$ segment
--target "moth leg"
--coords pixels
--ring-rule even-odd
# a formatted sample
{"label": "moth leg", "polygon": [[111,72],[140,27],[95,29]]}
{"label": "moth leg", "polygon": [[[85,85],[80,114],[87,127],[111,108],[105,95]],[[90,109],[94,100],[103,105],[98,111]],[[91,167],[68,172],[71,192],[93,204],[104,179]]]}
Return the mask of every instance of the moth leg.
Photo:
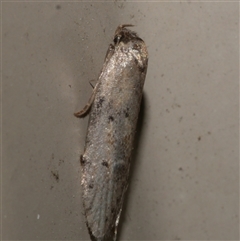
{"label": "moth leg", "polygon": [[79,118],[83,117],[90,109],[91,106],[94,100],[95,96],[96,95],[99,82],[95,85],[95,86],[89,99],[87,103],[83,109],[78,112],[75,112],[74,115],[75,116]]}
{"label": "moth leg", "polygon": [[[86,105],[81,111],[74,113],[75,116],[79,118],[84,117],[90,109],[91,106],[94,100],[97,90],[99,83],[99,78],[97,83],[93,89],[92,95],[91,96],[87,104]],[[111,44],[110,44],[107,52],[105,57],[105,61],[103,67],[103,69],[100,75],[101,77],[101,75],[103,72],[103,71],[107,64],[114,52],[114,46]],[[92,85],[91,82],[90,84]]]}
{"label": "moth leg", "polygon": [[113,45],[114,44],[110,44],[105,57],[104,66],[106,65],[112,56],[114,52],[115,48]]}
{"label": "moth leg", "polygon": [[93,83],[97,81],[93,79],[94,80],[90,80],[89,83],[94,90],[94,84]]}

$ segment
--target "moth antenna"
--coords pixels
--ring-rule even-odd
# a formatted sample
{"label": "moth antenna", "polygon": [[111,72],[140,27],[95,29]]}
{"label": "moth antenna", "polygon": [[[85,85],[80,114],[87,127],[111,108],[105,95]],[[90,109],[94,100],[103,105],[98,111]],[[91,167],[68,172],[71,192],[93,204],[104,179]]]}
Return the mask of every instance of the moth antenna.
{"label": "moth antenna", "polygon": [[134,27],[136,25],[130,24],[123,24],[118,26],[121,28],[130,27]]}

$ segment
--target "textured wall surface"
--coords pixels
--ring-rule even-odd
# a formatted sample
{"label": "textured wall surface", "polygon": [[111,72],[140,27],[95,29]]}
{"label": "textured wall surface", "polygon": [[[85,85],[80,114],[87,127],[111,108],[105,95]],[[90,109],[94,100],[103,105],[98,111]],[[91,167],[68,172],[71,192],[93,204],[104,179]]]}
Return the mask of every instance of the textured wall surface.
{"label": "textured wall surface", "polygon": [[1,176],[2,204],[1,208],[3,240],[89,240],[82,207],[80,179],[81,175],[79,156],[83,151],[88,118],[78,119],[73,116],[73,112],[80,110],[86,103],[92,90],[89,81],[98,77],[109,44],[116,28],[120,24],[127,23],[136,24],[134,28],[147,44],[149,53],[149,64],[134,156],[131,168],[131,180],[122,215],[118,240],[239,240],[239,50],[239,4],[235,2],[154,2],[150,3],[138,2],[36,2],[1,2],[2,84],[2,168]]}

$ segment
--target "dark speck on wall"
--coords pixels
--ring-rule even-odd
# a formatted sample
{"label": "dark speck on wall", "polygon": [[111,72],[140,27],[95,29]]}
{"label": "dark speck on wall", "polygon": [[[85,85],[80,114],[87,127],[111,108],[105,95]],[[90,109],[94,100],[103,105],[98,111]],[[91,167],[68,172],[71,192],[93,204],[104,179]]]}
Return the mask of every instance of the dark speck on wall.
{"label": "dark speck on wall", "polygon": [[58,183],[59,180],[59,175],[57,171],[53,172],[55,171],[51,171],[52,176],[53,176]]}
{"label": "dark speck on wall", "polygon": [[199,136],[198,139],[199,142],[201,140],[201,136]]}
{"label": "dark speck on wall", "polygon": [[61,5],[57,4],[59,5],[56,5],[56,9],[59,10],[61,9]]}
{"label": "dark speck on wall", "polygon": [[58,166],[59,164],[59,166],[64,163],[64,160],[60,159],[59,160]]}

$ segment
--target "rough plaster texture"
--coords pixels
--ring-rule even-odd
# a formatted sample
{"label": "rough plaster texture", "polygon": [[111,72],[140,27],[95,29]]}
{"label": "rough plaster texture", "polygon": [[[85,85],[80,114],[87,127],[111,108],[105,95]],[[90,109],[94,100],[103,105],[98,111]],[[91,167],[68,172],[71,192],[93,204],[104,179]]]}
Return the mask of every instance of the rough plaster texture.
{"label": "rough plaster texture", "polygon": [[117,25],[124,23],[136,24],[135,29],[148,45],[149,55],[149,65],[133,163],[131,173],[131,182],[124,208],[119,231],[119,240],[239,240],[239,121],[239,6],[237,2],[154,2],[150,3],[132,2],[1,2],[2,32],[2,183],[2,240],[89,240],[82,209],[79,156],[83,150],[88,118],[79,120],[72,115],[84,106],[91,92],[89,80],[96,79],[100,71],[106,51]]}

